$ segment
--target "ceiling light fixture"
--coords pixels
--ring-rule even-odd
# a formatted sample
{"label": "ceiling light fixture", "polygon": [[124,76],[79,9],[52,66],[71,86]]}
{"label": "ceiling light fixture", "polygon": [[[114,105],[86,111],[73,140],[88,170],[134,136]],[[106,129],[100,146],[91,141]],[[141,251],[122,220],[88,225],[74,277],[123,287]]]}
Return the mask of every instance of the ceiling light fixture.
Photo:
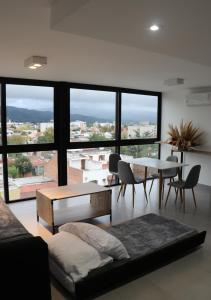
{"label": "ceiling light fixture", "polygon": [[154,23],[151,27],[150,25],[150,30],[153,31],[158,31],[159,30],[159,26],[155,24]]}
{"label": "ceiling light fixture", "polygon": [[45,65],[47,65],[47,57],[37,56],[32,56],[24,60],[24,66],[34,70],[35,69],[42,67]]}

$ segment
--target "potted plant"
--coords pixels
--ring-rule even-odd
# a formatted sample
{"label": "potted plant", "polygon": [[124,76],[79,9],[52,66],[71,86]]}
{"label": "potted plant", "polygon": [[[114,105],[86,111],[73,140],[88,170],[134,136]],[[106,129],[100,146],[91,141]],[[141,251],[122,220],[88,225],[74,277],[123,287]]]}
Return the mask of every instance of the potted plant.
{"label": "potted plant", "polygon": [[171,145],[176,147],[179,150],[188,150],[192,147],[200,145],[201,143],[200,139],[202,135],[202,132],[196,127],[194,127],[192,121],[183,122],[183,120],[182,119],[179,126],[175,125],[169,124],[169,128],[168,135],[170,136],[166,142]]}

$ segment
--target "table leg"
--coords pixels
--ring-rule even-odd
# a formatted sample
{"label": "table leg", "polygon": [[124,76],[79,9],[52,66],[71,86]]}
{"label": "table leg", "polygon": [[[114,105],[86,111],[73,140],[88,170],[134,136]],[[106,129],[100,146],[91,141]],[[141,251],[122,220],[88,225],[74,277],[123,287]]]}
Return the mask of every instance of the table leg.
{"label": "table leg", "polygon": [[52,233],[55,234],[55,230],[54,217],[53,203],[53,201],[51,201],[52,213]]}
{"label": "table leg", "polygon": [[39,222],[39,215],[37,210],[37,222]]}
{"label": "table leg", "polygon": [[146,182],[148,170],[148,167],[145,166],[145,173],[144,180],[145,178],[144,185],[145,191],[146,189]]}
{"label": "table leg", "polygon": [[53,222],[52,227],[52,232],[54,236],[55,233],[55,226]]}
{"label": "table leg", "polygon": [[159,209],[163,208],[162,207],[162,202],[161,204],[162,198],[162,189],[163,181],[162,174],[162,170],[159,170]]}

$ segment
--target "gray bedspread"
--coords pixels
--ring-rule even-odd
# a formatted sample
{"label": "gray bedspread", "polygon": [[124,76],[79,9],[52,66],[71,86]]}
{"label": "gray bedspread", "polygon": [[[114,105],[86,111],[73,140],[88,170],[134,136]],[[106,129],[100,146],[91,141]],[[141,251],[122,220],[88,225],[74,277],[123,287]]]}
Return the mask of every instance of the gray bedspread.
{"label": "gray bedspread", "polygon": [[182,239],[192,235],[196,233],[197,231],[189,226],[178,222],[176,220],[163,217],[152,213],[137,218],[129,221],[122,224],[117,225],[107,229],[107,233],[108,232],[120,239],[125,246],[131,258],[136,258],[134,257],[145,255],[174,243]]}
{"label": "gray bedspread", "polygon": [[27,237],[31,237],[31,235],[25,228],[18,220],[14,215],[6,204],[0,199],[0,243],[10,240],[14,240],[23,238]]}

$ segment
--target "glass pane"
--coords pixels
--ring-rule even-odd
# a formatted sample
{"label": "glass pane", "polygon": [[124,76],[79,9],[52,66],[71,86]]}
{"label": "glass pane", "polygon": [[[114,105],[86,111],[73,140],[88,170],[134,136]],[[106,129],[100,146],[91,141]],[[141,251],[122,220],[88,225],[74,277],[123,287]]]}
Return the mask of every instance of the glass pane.
{"label": "glass pane", "polygon": [[107,185],[109,180],[111,176],[108,169],[109,167],[108,163],[109,161],[109,157],[110,153],[114,152],[114,148],[91,148],[89,149],[81,149],[67,150],[67,155],[68,165],[67,169],[68,175],[68,184],[72,184],[88,182],[94,182],[100,185]]}
{"label": "glass pane", "polygon": [[[121,154],[122,159],[134,158],[147,157],[157,158],[158,157],[159,145],[157,144],[149,144],[147,145],[139,145],[127,146],[123,146],[120,148]],[[142,166],[133,164],[132,167],[133,171],[136,176],[139,176],[144,177],[145,175],[145,168]],[[148,175],[156,172],[156,170],[148,168]]]}
{"label": "glass pane", "polygon": [[4,199],[4,191],[3,176],[3,166],[2,155],[0,155],[0,198],[3,199]]}
{"label": "glass pane", "polygon": [[121,136],[122,139],[138,139],[157,138],[157,119],[158,97],[156,96],[142,95],[138,94],[134,94],[122,93],[122,113]]}
{"label": "glass pane", "polygon": [[6,87],[7,130],[7,142],[14,145],[21,144],[52,143],[54,140],[54,124],[53,107],[54,91],[52,87],[35,86],[15,85],[7,84]]}
{"label": "glass pane", "polygon": [[9,191],[9,201],[33,197],[36,195],[36,191],[37,189],[53,187],[57,186],[57,151],[42,151],[38,152],[14,153],[8,154],[8,169]]}
{"label": "glass pane", "polygon": [[1,107],[2,109],[1,100],[1,84],[0,87],[0,146],[2,143],[2,131],[1,118]]}
{"label": "glass pane", "polygon": [[115,137],[115,111],[116,93],[112,92],[78,89],[70,89],[70,141],[74,142],[89,141],[98,141],[113,140]]}

